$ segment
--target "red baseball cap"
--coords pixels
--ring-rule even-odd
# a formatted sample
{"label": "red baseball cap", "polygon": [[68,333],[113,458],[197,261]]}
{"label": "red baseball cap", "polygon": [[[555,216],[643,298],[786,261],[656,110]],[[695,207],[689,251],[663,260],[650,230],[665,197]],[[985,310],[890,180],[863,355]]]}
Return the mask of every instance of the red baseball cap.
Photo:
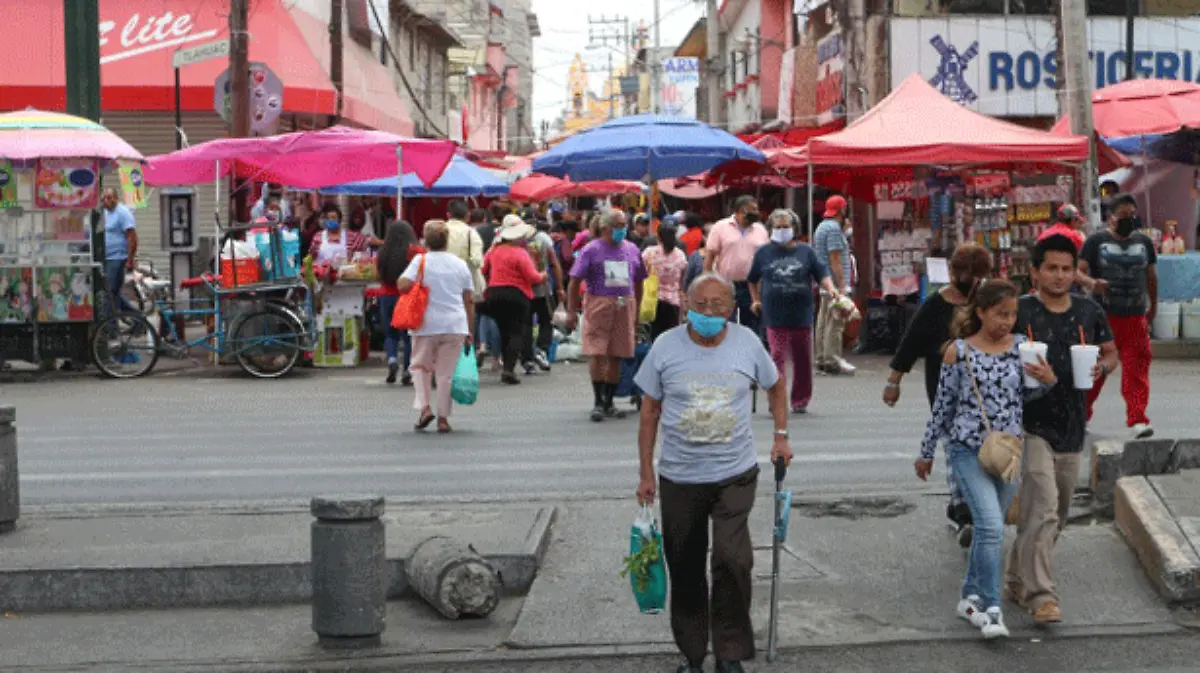
{"label": "red baseball cap", "polygon": [[835,195],[828,198],[825,202],[824,218],[834,217],[845,211],[847,204],[845,198],[839,195]]}

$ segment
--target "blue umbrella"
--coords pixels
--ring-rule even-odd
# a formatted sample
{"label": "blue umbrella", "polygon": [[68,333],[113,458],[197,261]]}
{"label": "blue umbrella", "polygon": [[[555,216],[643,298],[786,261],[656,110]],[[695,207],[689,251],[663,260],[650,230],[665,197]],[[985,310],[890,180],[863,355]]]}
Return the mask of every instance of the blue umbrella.
{"label": "blue umbrella", "polygon": [[1120,138],[1106,138],[1107,144],[1121,153],[1132,156],[1145,155],[1157,159],[1190,165],[1200,165],[1200,132],[1187,129],[1165,134],[1150,134]]}
{"label": "blue umbrella", "polygon": [[614,119],[568,138],[536,159],[531,166],[533,172],[580,181],[615,179],[636,180],[647,178],[653,181],[699,174],[732,160],[742,159],[763,163],[766,158],[761,152],[726,132],[694,119],[668,116],[637,115]]}
{"label": "blue umbrella", "polygon": [[[455,156],[442,174],[431,187],[426,188],[415,174],[404,174],[403,179],[402,196],[406,198],[427,197],[442,197],[501,196],[509,193],[509,186],[502,180],[463,157]],[[321,189],[321,193],[336,195],[379,196],[396,197],[396,178],[390,177],[340,185]]]}

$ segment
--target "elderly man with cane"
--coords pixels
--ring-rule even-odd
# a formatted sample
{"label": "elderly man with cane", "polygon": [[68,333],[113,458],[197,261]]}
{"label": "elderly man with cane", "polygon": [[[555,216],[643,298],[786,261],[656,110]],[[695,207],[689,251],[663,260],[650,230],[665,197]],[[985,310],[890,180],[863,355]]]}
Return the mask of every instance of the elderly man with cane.
{"label": "elderly man with cane", "polygon": [[[735,302],[733,284],[717,274],[705,273],[694,281],[688,293],[688,323],[667,331],[656,340],[634,380],[644,393],[639,433],[640,480],[636,496],[641,504],[652,503],[661,490],[663,548],[670,579],[670,617],[675,640],[684,658],[677,673],[700,673],[711,638],[717,673],[742,673],[742,662],[755,658],[755,643],[751,617],[753,549],[747,521],[755,500],[759,469],[751,422],[751,384],[768,389],[773,401],[774,434],[770,460],[789,464],[792,456],[788,440],[787,389],[770,356],[753,330],[727,322]],[[712,529],[711,594],[707,577],[710,520]],[[661,425],[662,449],[656,474],[653,456]]]}

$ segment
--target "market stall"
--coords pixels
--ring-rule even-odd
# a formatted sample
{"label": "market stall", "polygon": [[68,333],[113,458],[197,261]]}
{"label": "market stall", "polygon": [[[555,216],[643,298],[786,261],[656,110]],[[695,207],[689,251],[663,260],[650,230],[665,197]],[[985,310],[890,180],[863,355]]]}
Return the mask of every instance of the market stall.
{"label": "market stall", "polygon": [[108,305],[101,263],[104,258],[104,229],[99,205],[102,175],[120,176],[123,196],[130,206],[139,206],[145,199],[141,173],[142,155],[129,144],[100,125],[83,118],[32,109],[0,115],[0,243],[0,361],[15,360],[38,363],[61,358],[83,363],[91,359],[90,334],[94,322]]}

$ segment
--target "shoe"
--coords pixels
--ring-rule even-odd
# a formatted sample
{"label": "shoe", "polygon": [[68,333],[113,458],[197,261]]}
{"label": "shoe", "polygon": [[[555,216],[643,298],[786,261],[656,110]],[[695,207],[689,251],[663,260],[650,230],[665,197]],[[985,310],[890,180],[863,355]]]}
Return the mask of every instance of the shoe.
{"label": "shoe", "polygon": [[401,385],[407,387],[414,385],[413,384],[413,378],[410,372],[406,370],[403,374],[401,378]]}
{"label": "shoe", "polygon": [[551,365],[545,352],[541,350],[536,350],[534,358],[534,362],[542,371],[547,372],[551,371]]}
{"label": "shoe", "polygon": [[848,362],[842,358],[838,357],[835,361],[831,368],[841,375],[852,376],[856,373],[856,368]]}
{"label": "shoe", "polygon": [[682,662],[676,670],[676,673],[703,673],[703,666],[691,664],[690,662]]}
{"label": "shoe", "polygon": [[524,362],[523,365],[524,372],[526,376],[531,376],[535,374],[536,370],[535,366],[533,362]]}
{"label": "shoe", "polygon": [[590,414],[590,419],[594,422],[602,422],[606,417],[605,409],[602,407],[595,407]]}
{"label": "shoe", "polygon": [[795,405],[791,407],[791,414],[802,415],[807,414],[807,407],[803,405]]}
{"label": "shoe", "polygon": [[1060,623],[1063,619],[1059,605],[1053,601],[1047,601],[1033,611],[1033,621],[1037,624],[1049,624]]}
{"label": "shoe", "polygon": [[1152,437],[1154,434],[1154,430],[1150,424],[1146,423],[1139,423],[1131,427],[1133,439],[1146,439]]}
{"label": "shoe", "polygon": [[969,549],[973,539],[973,526],[970,524],[964,524],[959,527],[957,534],[957,538],[959,546],[964,549]]}
{"label": "shoe", "polygon": [[1009,637],[1010,633],[1004,623],[1002,613],[999,607],[992,607],[987,610],[985,614],[986,623],[981,627],[981,631],[985,639],[1005,638]]}
{"label": "shoe", "polygon": [[736,661],[717,661],[715,669],[716,673],[745,673],[745,670],[740,662]]}
{"label": "shoe", "polygon": [[983,628],[988,622],[988,618],[981,605],[981,599],[976,595],[971,595],[960,600],[957,606],[957,613],[959,617],[967,621],[977,628]]}
{"label": "shoe", "polygon": [[517,377],[514,373],[510,372],[504,372],[501,376],[501,382],[508,385],[516,385],[521,383],[521,379]]}
{"label": "shoe", "polygon": [[388,362],[388,373],[385,382],[390,385],[395,383],[396,381],[399,370],[399,366],[397,362]]}
{"label": "shoe", "polygon": [[604,415],[609,418],[622,419],[626,418],[626,412],[618,409],[614,406],[608,406],[603,409]]}

